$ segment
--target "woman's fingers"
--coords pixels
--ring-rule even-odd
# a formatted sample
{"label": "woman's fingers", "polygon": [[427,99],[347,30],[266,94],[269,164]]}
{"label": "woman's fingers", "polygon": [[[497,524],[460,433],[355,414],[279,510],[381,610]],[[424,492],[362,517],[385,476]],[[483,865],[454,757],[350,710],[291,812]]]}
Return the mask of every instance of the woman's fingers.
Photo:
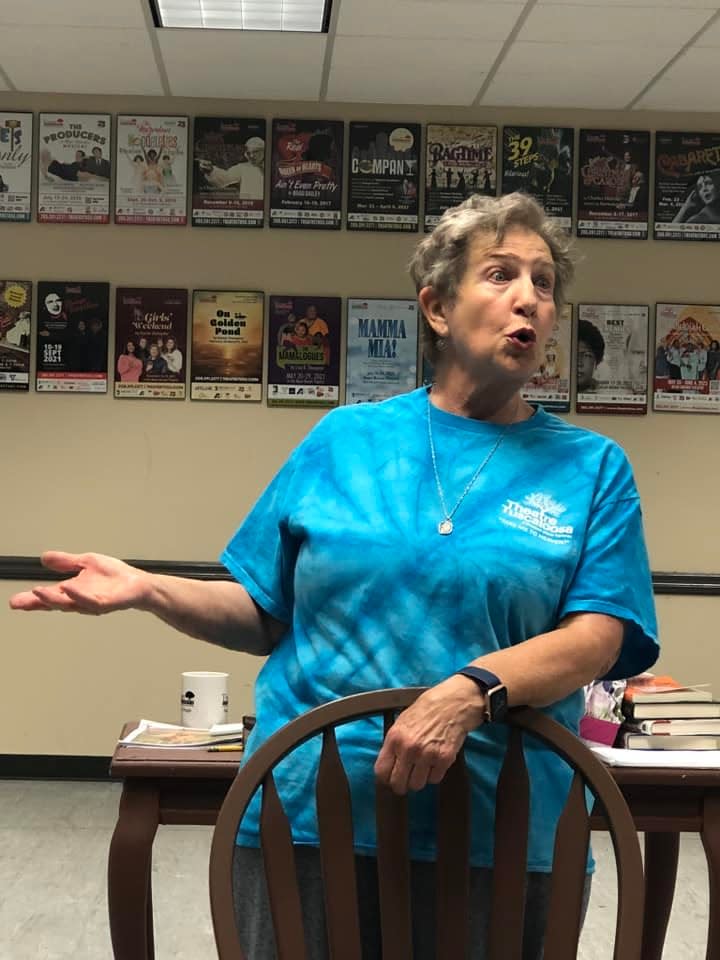
{"label": "woman's fingers", "polygon": [[17,593],[10,598],[9,603],[10,608],[14,610],[29,611],[49,611],[51,608],[46,604],[30,590]]}
{"label": "woman's fingers", "polygon": [[59,551],[46,551],[41,556],[41,561],[43,565],[49,569],[62,573],[78,572],[83,569],[82,556]]}

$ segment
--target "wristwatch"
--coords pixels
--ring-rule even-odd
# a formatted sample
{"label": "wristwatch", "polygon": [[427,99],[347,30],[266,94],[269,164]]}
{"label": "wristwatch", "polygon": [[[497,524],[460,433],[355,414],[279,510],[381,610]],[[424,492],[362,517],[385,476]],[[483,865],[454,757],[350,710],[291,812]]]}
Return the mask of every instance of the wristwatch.
{"label": "wristwatch", "polygon": [[508,699],[507,688],[497,676],[488,670],[472,666],[467,666],[455,672],[473,679],[486,696],[487,702],[484,718],[485,722],[496,722],[504,719],[508,710]]}

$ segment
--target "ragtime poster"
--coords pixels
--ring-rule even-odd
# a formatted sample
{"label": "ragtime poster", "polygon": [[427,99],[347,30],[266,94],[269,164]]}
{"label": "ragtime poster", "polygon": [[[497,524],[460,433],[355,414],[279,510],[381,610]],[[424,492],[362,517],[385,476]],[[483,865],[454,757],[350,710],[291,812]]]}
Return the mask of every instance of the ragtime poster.
{"label": "ragtime poster", "polygon": [[0,282],[0,391],[29,391],[31,319],[32,313],[32,285],[30,281],[7,280]]}
{"label": "ragtime poster", "polygon": [[29,113],[16,113],[0,112],[0,221],[29,221],[31,214],[31,180],[33,131],[32,127],[33,115]]}
{"label": "ragtime poster", "polygon": [[117,158],[115,222],[125,224],[184,225],[187,221],[187,181],[188,117],[128,116],[119,115],[117,119]]}
{"label": "ragtime poster", "polygon": [[496,172],[497,128],[493,126],[429,124],[427,128],[425,183],[425,230],[429,231],[435,226],[446,209],[458,205],[471,194],[478,193],[496,196]]}
{"label": "ragtime poster", "polygon": [[264,198],[266,123],[264,119],[248,119],[197,117],[193,122],[192,226],[262,227],[264,219]]}
{"label": "ragtime poster", "polygon": [[304,120],[276,120],[272,123],[272,144],[270,218],[270,227],[298,227],[318,229],[341,229],[341,209],[344,125],[342,121]]}
{"label": "ragtime poster", "polygon": [[41,113],[39,117],[38,208],[38,222],[89,223],[108,223],[110,219],[111,133],[111,115],[54,114]]}
{"label": "ragtime poster", "polygon": [[561,226],[570,231],[572,224],[572,196],[573,180],[574,132],[573,128],[522,126],[513,125],[504,127],[502,145],[502,194],[521,191],[533,197],[543,206],[548,216]]}
{"label": "ragtime poster", "polygon": [[262,378],[264,294],[256,291],[221,291],[196,290],[193,295],[192,330],[191,400],[216,400],[259,401],[262,397]]}
{"label": "ragtime poster", "polygon": [[336,406],[339,399],[339,355],[340,351],[341,301],[338,297],[271,296],[269,306],[268,405],[321,406]]}
{"label": "ragtime poster", "polygon": [[379,401],[413,389],[417,384],[418,340],[418,307],[416,299],[348,299],[348,321],[345,402]]}
{"label": "ragtime poster", "polygon": [[39,281],[37,293],[37,354],[36,387],[37,391],[82,392],[103,393],[107,391],[108,347],[109,284],[100,282],[75,282]]}
{"label": "ragtime poster", "polygon": [[116,292],[115,341],[114,367],[115,371],[114,395],[119,398],[136,397],[155,399],[185,399],[188,294],[186,289],[148,288],[118,288]]}
{"label": "ragtime poster", "polygon": [[545,344],[543,357],[536,373],[524,387],[523,396],[528,402],[540,404],[547,409],[557,412],[570,412],[570,381],[572,330],[572,305],[566,304],[554,323],[552,331]]}
{"label": "ragtime poster", "polygon": [[351,230],[413,232],[418,230],[420,131],[420,124],[400,124],[381,122],[352,122],[350,128],[347,229]]}
{"label": "ragtime poster", "polygon": [[655,168],[655,210],[654,237],[663,240],[720,240],[720,133],[657,132],[656,137]]}
{"label": "ragtime poster", "polygon": [[654,383],[653,407],[658,411],[706,412],[720,413],[720,305],[709,305],[658,303],[656,307]]}
{"label": "ragtime poster", "polygon": [[643,414],[647,413],[649,308],[645,305],[579,304],[576,343],[576,411],[582,413],[625,414]]}
{"label": "ragtime poster", "polygon": [[650,133],[645,131],[597,130],[580,130],[577,230],[578,237],[637,239],[646,239],[648,235],[649,194]]}

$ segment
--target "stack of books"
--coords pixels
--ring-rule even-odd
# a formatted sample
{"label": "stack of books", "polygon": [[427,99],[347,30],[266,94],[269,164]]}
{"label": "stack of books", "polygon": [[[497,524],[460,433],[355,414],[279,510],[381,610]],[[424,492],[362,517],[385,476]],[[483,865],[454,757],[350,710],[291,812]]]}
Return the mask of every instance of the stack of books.
{"label": "stack of books", "polygon": [[619,733],[618,746],[636,750],[720,750],[720,701],[715,700],[706,685],[695,686],[682,684],[670,676],[658,676],[643,674],[628,680],[623,702],[624,723]]}

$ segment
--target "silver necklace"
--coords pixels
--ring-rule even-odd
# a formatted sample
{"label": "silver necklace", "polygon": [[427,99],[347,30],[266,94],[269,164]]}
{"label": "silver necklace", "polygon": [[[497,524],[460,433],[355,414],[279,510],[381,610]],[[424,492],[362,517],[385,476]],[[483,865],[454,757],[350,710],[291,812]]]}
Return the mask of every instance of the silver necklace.
{"label": "silver necklace", "polygon": [[458,509],[474,485],[481,472],[496,452],[503,440],[507,431],[507,427],[501,432],[492,448],[477,468],[465,487],[459,498],[452,509],[448,511],[438,470],[432,430],[430,404],[430,399],[428,393],[427,404],[427,418],[428,434],[431,457],[438,495],[444,518],[437,524],[437,532],[442,535],[450,535],[454,529],[453,518]]}

